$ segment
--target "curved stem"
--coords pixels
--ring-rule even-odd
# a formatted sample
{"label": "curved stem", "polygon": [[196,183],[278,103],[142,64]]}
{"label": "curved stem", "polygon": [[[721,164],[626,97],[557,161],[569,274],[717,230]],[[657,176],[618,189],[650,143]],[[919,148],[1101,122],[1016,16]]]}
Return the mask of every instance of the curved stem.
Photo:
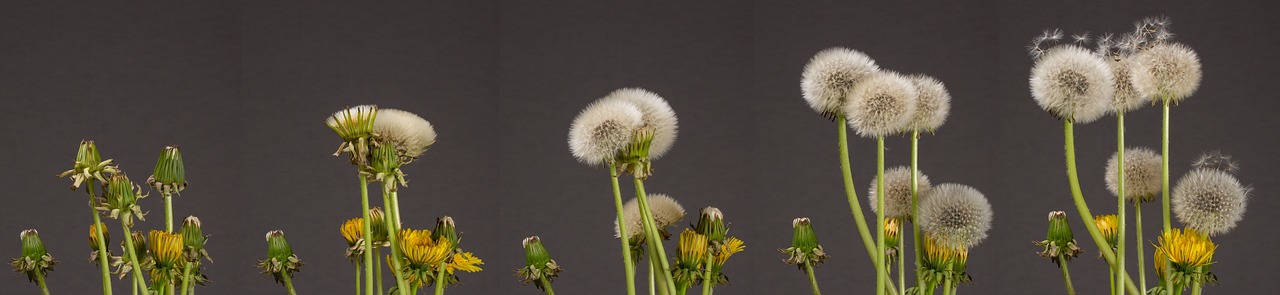
{"label": "curved stem", "polygon": [[[108,250],[105,239],[97,238],[98,261],[100,267],[103,291],[104,295],[111,295],[113,291],[108,260]],[[104,226],[100,218],[100,214],[93,205],[98,201],[94,190],[95,184],[95,180],[89,179],[86,183],[87,192],[90,198],[90,207],[93,217],[93,221],[96,233],[98,237],[104,237]]]}
{"label": "curved stem", "polygon": [[192,276],[191,271],[195,263],[189,261],[184,268],[183,275],[183,279],[182,292],[181,294],[185,295],[189,294],[189,291],[192,287],[191,280],[192,282]]}
{"label": "curved stem", "polygon": [[[912,208],[911,221],[913,229],[913,244],[915,256],[917,288],[921,288],[925,285],[924,280],[924,276],[918,274],[922,273],[923,262],[923,251],[921,247],[922,239],[918,223],[915,219],[918,213],[919,198],[918,187],[918,143],[920,136],[919,130],[913,130],[911,140],[911,184]],[[905,283],[901,283],[901,287],[905,289]]]}
{"label": "curved stem", "polygon": [[446,262],[441,262],[438,266],[437,276],[435,282],[435,295],[440,295],[444,294],[445,285],[446,285],[445,279],[446,267]]}
{"label": "curved stem", "polygon": [[[875,243],[870,235],[870,231],[866,223],[852,178],[847,139],[847,131],[844,124],[845,120],[843,116],[839,116],[836,120],[840,161],[842,171],[842,175],[847,199],[850,205],[851,212],[854,216],[855,224],[864,246],[874,267],[876,263]],[[897,295],[891,283],[886,289],[890,289],[890,295]]]}
{"label": "curved stem", "polygon": [[807,262],[802,266],[804,266],[804,270],[808,277],[814,295],[821,295],[821,294],[815,275],[813,267],[811,262]]}
{"label": "curved stem", "polygon": [[631,255],[631,251],[630,238],[627,233],[627,223],[624,216],[623,202],[621,196],[616,165],[612,163],[609,166],[617,219],[619,238],[622,248],[622,258],[624,262],[624,270],[626,279],[625,283],[627,292],[627,295],[635,295],[635,269]]}
{"label": "curved stem", "polygon": [[875,260],[877,265],[876,294],[882,295],[885,294],[885,285],[888,275],[888,271],[885,262],[885,242],[884,238],[885,224],[884,211],[885,206],[884,189],[884,138],[882,136],[877,138],[877,161],[876,165],[877,177],[877,208],[881,208],[877,212],[876,254]]}
{"label": "curved stem", "polygon": [[[401,225],[400,220],[400,215],[398,203],[398,191],[388,191],[388,188],[384,188],[384,205],[387,209],[388,240],[390,244],[392,258],[389,266],[392,267],[392,273],[397,285],[397,290],[411,290],[403,272],[398,234],[399,234]],[[379,273],[379,285],[381,282],[381,276]],[[376,259],[382,259],[381,256]],[[379,262],[378,268],[381,267]]]}
{"label": "curved stem", "polygon": [[706,258],[704,264],[705,269],[704,276],[703,285],[703,289],[701,294],[706,295],[711,294],[715,280],[713,279],[712,258],[712,251],[707,251]]}
{"label": "curved stem", "polygon": [[547,295],[555,295],[555,293],[550,283],[546,278],[545,276],[541,276],[539,279],[544,287],[544,289]]}
{"label": "curved stem", "polygon": [[634,180],[638,202],[648,236],[649,246],[657,253],[656,257],[651,256],[650,259],[657,259],[658,263],[662,271],[660,281],[664,283],[669,294],[674,294],[676,289],[671,276],[669,263],[667,259],[660,235],[658,232],[659,229],[656,224],[648,203],[642,179],[638,178]]}
{"label": "curved stem", "polygon": [[163,202],[165,207],[165,220],[166,232],[173,233],[173,217],[172,202],[172,194],[166,193],[162,193]]}
{"label": "curved stem", "polygon": [[649,268],[651,280],[650,289],[650,294],[667,295],[675,294],[664,287],[665,285],[664,278],[656,274],[663,272],[669,273],[669,272],[662,270],[658,262],[652,258],[657,256],[655,251],[652,247],[648,247],[649,255]]}
{"label": "curved stem", "polygon": [[[1124,112],[1117,112],[1117,175],[1117,218],[1119,222],[1117,233],[1116,262],[1114,267],[1115,271],[1113,279],[1121,282],[1127,274],[1125,255],[1126,247],[1126,226],[1125,179],[1125,135]],[[1117,295],[1125,295],[1125,289],[1118,287],[1114,289]]]}
{"label": "curved stem", "polygon": [[[368,180],[362,175],[357,175],[360,181],[361,199],[361,212],[363,228],[362,233],[364,254],[363,252],[364,265],[373,266],[372,238],[371,219],[369,213]],[[373,286],[373,267],[366,267],[365,272],[365,294],[370,295],[374,294]]]}
{"label": "curved stem", "polygon": [[1140,290],[1146,291],[1147,289],[1145,278],[1144,250],[1145,244],[1144,246],[1142,219],[1141,202],[1134,202],[1134,209],[1135,231],[1135,241],[1136,239],[1135,247],[1137,259],[1139,286]]}
{"label": "curved stem", "polygon": [[[1064,133],[1067,171],[1070,189],[1075,205],[1081,219],[1085,221],[1094,219],[1084,199],[1079,185],[1079,181],[1077,173],[1075,157],[1073,123],[1064,119]],[[1101,234],[1094,222],[1082,222],[1090,236],[1095,243],[1103,257],[1110,264],[1114,265],[1116,258],[1109,245]],[[1130,292],[1136,294],[1143,294],[1138,291],[1136,286],[1128,276],[1123,276],[1123,283]]]}
{"label": "curved stem", "polygon": [[286,273],[281,276],[283,278],[283,282],[287,290],[290,295],[296,295],[296,292],[291,282],[291,277],[292,276],[287,273]]}

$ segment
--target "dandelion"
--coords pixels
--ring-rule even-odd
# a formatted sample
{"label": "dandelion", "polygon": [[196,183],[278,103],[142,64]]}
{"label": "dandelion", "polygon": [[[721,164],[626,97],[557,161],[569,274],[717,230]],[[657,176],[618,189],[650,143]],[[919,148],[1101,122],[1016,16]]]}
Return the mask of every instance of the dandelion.
{"label": "dandelion", "polygon": [[417,158],[435,143],[437,135],[431,123],[414,113],[395,109],[378,109],[376,118],[373,123],[372,131],[382,144],[390,144],[395,147],[398,155],[403,158],[411,160]]}
{"label": "dandelion", "polygon": [[803,71],[801,85],[803,97],[811,108],[826,117],[833,119],[843,114],[843,107],[846,103],[849,91],[866,78],[880,70],[875,61],[860,51],[839,47],[834,47],[819,52],[808,62]]}
{"label": "dandelion", "polygon": [[943,287],[948,290],[952,288],[957,284],[967,282],[971,280],[966,271],[967,265],[967,260],[969,253],[969,249],[958,247],[950,247],[943,243],[927,235],[923,237],[922,247],[924,254],[923,265],[919,274],[925,278],[926,282],[933,282],[932,285],[943,281]]}
{"label": "dandelion", "polygon": [[399,235],[401,252],[408,263],[404,266],[404,272],[408,277],[408,281],[419,287],[425,286],[434,281],[434,268],[452,256],[453,252],[453,244],[447,239],[432,239],[430,230],[402,229]]}
{"label": "dandelion", "polygon": [[849,93],[848,101],[843,110],[849,124],[859,135],[870,138],[881,137],[894,134],[902,131],[912,119],[916,109],[918,92],[911,80],[899,74],[890,72],[881,72],[869,76],[855,86]]}
{"label": "dandelion", "polygon": [[[911,172],[909,168],[904,166],[898,166],[886,170],[884,174],[885,182],[885,216],[888,218],[910,218],[912,209],[912,191]],[[878,212],[877,203],[878,198],[876,186],[877,180],[873,178],[869,185],[869,192],[867,196],[872,212]],[[922,173],[918,173],[918,195],[922,197],[927,196],[929,191],[932,187],[929,178]]]}
{"label": "dandelion", "polygon": [[691,286],[696,284],[702,279],[701,272],[703,264],[706,260],[709,246],[707,237],[691,229],[685,229],[680,235],[677,250],[677,263],[672,270],[672,275],[678,290],[686,290]]}
{"label": "dandelion", "polygon": [[1148,100],[1141,96],[1137,91],[1134,85],[1131,77],[1132,63],[1129,59],[1116,56],[1107,62],[1111,70],[1114,81],[1113,86],[1113,93],[1110,105],[1111,112],[1122,113],[1133,111],[1147,105]]}
{"label": "dandelion", "polygon": [[916,110],[907,126],[911,130],[934,131],[944,123],[949,114],[951,97],[943,83],[932,77],[918,74],[909,77],[917,91]]}
{"label": "dandelion", "polygon": [[[1132,202],[1139,203],[1152,202],[1161,190],[1161,156],[1151,149],[1143,147],[1125,148],[1125,167],[1124,182],[1125,198]],[[1119,186],[1118,179],[1118,153],[1111,156],[1106,165],[1105,182],[1108,190],[1114,195],[1118,195]]]}
{"label": "dandelion", "polygon": [[[664,194],[649,194],[647,199],[649,207],[659,231],[665,239],[671,234],[665,231],[665,227],[673,225],[683,219],[686,213],[682,205],[669,196]],[[633,198],[624,205],[624,218],[626,221],[627,238],[634,239],[643,235],[642,220],[638,200]],[[615,237],[622,238],[615,220]]]}
{"label": "dandelion", "polygon": [[597,101],[586,107],[574,120],[569,131],[569,146],[572,153],[579,161],[591,165],[609,163],[631,142],[633,134],[643,125],[643,112],[633,104],[620,101]]}
{"label": "dandelion", "polygon": [[1155,252],[1156,272],[1164,279],[1166,261],[1173,269],[1168,269],[1168,273],[1173,276],[1173,283],[1179,286],[1185,286],[1196,281],[1200,283],[1211,281],[1213,276],[1205,269],[1213,264],[1213,256],[1217,247],[1205,234],[1190,228],[1183,230],[1175,228],[1169,231],[1164,231],[1158,239]]}
{"label": "dandelion", "polygon": [[183,255],[184,263],[182,263],[183,271],[181,278],[180,276],[183,290],[189,290],[192,282],[203,285],[208,281],[207,277],[202,274],[200,265],[201,258],[213,262],[205,247],[208,240],[208,236],[203,234],[201,221],[195,216],[188,216],[183,222],[178,234],[182,236],[183,246]]}
{"label": "dandelion", "polygon": [[957,184],[942,184],[933,187],[928,196],[921,202],[917,219],[923,232],[937,240],[942,245],[951,248],[960,248],[967,249],[976,245],[987,237],[987,231],[992,227],[992,211],[989,203],[983,194],[971,187]]}
{"label": "dandelion", "polygon": [[557,278],[559,273],[563,271],[551,257],[538,236],[531,236],[523,240],[522,243],[526,256],[526,263],[524,267],[518,269],[516,276],[521,278],[522,283],[527,284],[531,283],[540,290],[548,290],[548,294],[553,294],[551,283]]}
{"label": "dandelion", "polygon": [[1119,220],[1117,219],[1117,215],[1111,214],[1103,215],[1096,216],[1094,221],[1104,239],[1110,247],[1114,249],[1117,247],[1119,226]]}
{"label": "dandelion", "polygon": [[180,269],[185,261],[183,258],[183,251],[184,245],[183,236],[180,234],[156,230],[152,230],[149,234],[148,252],[151,254],[151,260],[155,263],[150,269],[150,274],[154,281],[157,277],[161,283],[168,284],[174,282],[180,275]]}
{"label": "dandelion", "polygon": [[1066,217],[1066,213],[1062,211],[1054,211],[1049,213],[1049,227],[1045,240],[1034,243],[1038,246],[1043,247],[1043,251],[1037,254],[1052,261],[1060,267],[1068,261],[1076,257],[1083,252],[1078,246]]}
{"label": "dandelion", "polygon": [[101,227],[101,239],[98,233],[98,226],[92,223],[89,228],[89,245],[92,251],[89,260],[92,261],[98,260],[99,255],[105,255],[109,258],[110,254],[109,249],[105,249],[104,253],[99,253],[99,243],[104,244],[110,244],[110,235],[107,227]]}
{"label": "dandelion", "polygon": [[1107,100],[1114,94],[1114,80],[1111,69],[1104,60],[1086,49],[1070,45],[1063,45],[1048,50],[1032,69],[1030,84],[1033,98],[1044,109],[1057,118],[1078,123],[1089,123],[1099,118],[1107,112]]}
{"label": "dandelion", "polygon": [[665,154],[674,144],[677,137],[678,121],[675,113],[666,100],[654,93],[640,88],[623,88],[615,91],[605,96],[601,101],[619,101],[632,104],[642,112],[642,127],[653,130],[653,138],[647,155],[652,158],[658,158]]}
{"label": "dandelion", "polygon": [[326,125],[337,133],[344,141],[335,152],[335,156],[345,152],[350,154],[352,163],[361,166],[367,165],[368,161],[370,140],[373,135],[373,128],[378,109],[375,105],[359,105],[336,112],[326,119]]}
{"label": "dandelion", "polygon": [[1175,105],[1191,95],[1198,89],[1202,78],[1201,63],[1195,51],[1185,45],[1174,43],[1159,42],[1147,49],[1138,52],[1133,58],[1133,63],[1131,75],[1134,87],[1141,96],[1156,101],[1167,101]]}
{"label": "dandelion", "polygon": [[1244,186],[1233,176],[1220,170],[1198,169],[1188,173],[1180,179],[1174,189],[1171,203],[1173,212],[1181,223],[1199,232],[1210,235],[1218,235],[1226,233],[1233,229],[1243,217],[1246,209],[1250,189]]}
{"label": "dandelion", "polygon": [[282,284],[288,290],[290,294],[296,294],[292,285],[291,279],[304,263],[295,255],[285,238],[283,232],[279,230],[274,230],[267,233],[265,237],[268,244],[268,258],[258,262],[258,267],[262,269],[262,273],[272,275],[276,282]]}
{"label": "dandelion", "polygon": [[21,231],[20,235],[22,256],[12,259],[10,264],[14,269],[14,271],[24,273],[30,281],[38,284],[44,294],[50,294],[44,280],[45,277],[53,268],[58,262],[53,256],[48,253],[46,248],[39,236],[38,231],[31,229]]}
{"label": "dandelion", "polygon": [[728,230],[724,220],[724,215],[718,208],[712,207],[704,207],[700,212],[698,221],[694,227],[695,231],[707,237],[710,242],[723,242]]}
{"label": "dandelion", "polygon": [[817,283],[814,272],[814,267],[823,262],[829,257],[818,242],[818,239],[809,218],[801,217],[793,220],[793,241],[791,247],[778,250],[786,255],[785,263],[795,265],[807,274],[814,294],[820,294],[820,289]]}

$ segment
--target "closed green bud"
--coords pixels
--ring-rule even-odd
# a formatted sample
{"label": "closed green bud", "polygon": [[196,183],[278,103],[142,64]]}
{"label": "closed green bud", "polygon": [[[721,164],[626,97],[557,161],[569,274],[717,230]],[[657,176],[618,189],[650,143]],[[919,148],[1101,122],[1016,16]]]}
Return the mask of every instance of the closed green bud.
{"label": "closed green bud", "polygon": [[104,172],[111,173],[119,172],[115,167],[111,165],[112,160],[103,161],[95,144],[92,140],[84,140],[80,143],[72,169],[62,172],[57,176],[62,177],[71,176],[73,183],[70,189],[75,190],[84,183],[90,180],[97,180],[101,182],[105,182]]}
{"label": "closed green bud", "polygon": [[1077,256],[1083,252],[1078,246],[1073,234],[1064,211],[1054,211],[1049,213],[1048,217],[1049,225],[1045,240],[1039,242],[1035,242],[1036,245],[1043,247],[1043,251],[1037,253],[1040,255],[1052,261],[1060,266],[1063,262],[1068,261]]}
{"label": "closed green bud", "polygon": [[38,258],[48,253],[36,230],[32,229],[21,231],[20,235],[20,239],[22,242],[22,253],[23,257],[34,259]]}
{"label": "closed green bud", "polygon": [[389,231],[384,212],[380,208],[376,207],[370,209],[369,213],[371,224],[370,222],[372,242],[375,245],[384,246],[389,245],[389,236],[388,238]]}
{"label": "closed green bud", "polygon": [[437,219],[437,223],[432,233],[431,238],[438,241],[442,237],[448,239],[454,247],[456,249],[461,237],[458,235],[454,221],[450,216],[444,216]]}
{"label": "closed green bud", "polygon": [[52,267],[58,263],[47,251],[36,230],[32,229],[21,231],[20,238],[22,245],[22,256],[11,260],[11,264],[15,272],[21,272],[25,273],[30,281],[36,282],[37,278],[52,270]]}
{"label": "closed green bud", "polygon": [[265,238],[268,244],[268,257],[272,259],[285,260],[290,256],[294,255],[294,254],[290,246],[286,240],[282,231],[276,230],[267,233]]}
{"label": "closed green bud", "polygon": [[122,215],[128,215],[122,219],[128,227],[133,225],[132,216],[137,216],[140,220],[144,220],[144,214],[139,206],[137,206],[137,201],[148,196],[141,193],[141,187],[136,185],[123,173],[119,173],[111,176],[106,182],[105,194],[106,198],[105,203],[100,205],[98,209],[108,212],[108,216],[112,218],[120,219]]}
{"label": "closed green bud", "polygon": [[522,244],[525,250],[526,256],[526,265],[531,266],[539,266],[544,265],[551,260],[549,254],[541,242],[539,237],[535,236],[531,236],[523,240]]}
{"label": "closed green bud", "polygon": [[563,271],[551,257],[541,242],[539,236],[531,236],[523,240],[522,243],[526,256],[526,266],[517,270],[516,276],[521,278],[521,281],[526,284],[532,283],[539,289],[544,291],[547,287],[541,279],[546,278],[545,284],[548,284],[554,281],[558,274]]}
{"label": "closed green bud", "polygon": [[283,284],[285,276],[292,277],[294,272],[298,272],[303,264],[297,256],[293,252],[286,240],[282,231],[275,230],[267,233],[265,237],[268,244],[268,255],[267,259],[259,261],[258,267],[262,269],[262,273],[272,275],[276,282]]}
{"label": "closed green bud", "polygon": [[158,159],[152,176],[147,181],[149,185],[163,194],[175,194],[185,189],[186,184],[184,164],[178,146],[174,145],[170,145],[165,147]]}
{"label": "closed green bud", "polygon": [[724,221],[724,217],[721,211],[714,207],[705,207],[700,212],[700,217],[695,227],[696,232],[706,236],[709,241],[713,243],[720,243],[724,241],[728,230]]}
{"label": "closed green bud", "polygon": [[184,247],[183,253],[185,260],[195,262],[203,258],[211,260],[204,247],[209,237],[203,234],[201,222],[196,216],[189,216],[184,220],[179,232],[182,235]]}
{"label": "closed green bud", "polygon": [[792,247],[780,250],[783,254],[788,254],[788,258],[784,260],[786,263],[796,265],[802,269],[805,264],[815,265],[822,263],[828,257],[822,247],[818,242],[818,239],[809,219],[802,217],[793,220],[793,240]]}
{"label": "closed green bud", "polygon": [[90,140],[82,140],[78,149],[74,166],[75,171],[90,168],[102,162],[100,154],[94,141]]}

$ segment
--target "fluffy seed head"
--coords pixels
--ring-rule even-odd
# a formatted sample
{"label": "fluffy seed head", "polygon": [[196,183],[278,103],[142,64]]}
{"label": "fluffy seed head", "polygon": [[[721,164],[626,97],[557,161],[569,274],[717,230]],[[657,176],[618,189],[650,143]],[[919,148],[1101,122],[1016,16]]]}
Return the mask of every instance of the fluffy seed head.
{"label": "fluffy seed head", "polygon": [[1150,101],[1141,96],[1134,87],[1131,76],[1131,72],[1132,62],[1127,58],[1119,58],[1117,59],[1108,59],[1108,63],[1112,72],[1114,80],[1113,86],[1114,91],[1111,101],[1111,111],[1118,112],[1129,112],[1140,108]]}
{"label": "fluffy seed head", "polygon": [[[653,216],[655,224],[660,228],[672,225],[680,221],[686,215],[686,211],[677,201],[665,194],[649,194],[647,198],[649,208]],[[635,237],[643,233],[642,222],[638,200],[634,198],[624,204],[624,220],[627,222],[626,227],[627,238]],[[615,237],[621,237],[618,228],[617,222],[615,219]]]}
{"label": "fluffy seed head", "polygon": [[948,247],[968,249],[976,245],[987,237],[987,231],[991,228],[993,216],[991,206],[983,194],[972,187],[956,184],[940,184],[931,189],[928,197],[920,203],[918,219],[920,223],[921,230],[939,243]]}
{"label": "fluffy seed head", "polygon": [[1201,63],[1196,52],[1189,47],[1181,44],[1160,42],[1136,54],[1133,58],[1133,65],[1131,75],[1134,86],[1137,91],[1142,97],[1154,100],[1168,99],[1172,102],[1176,103],[1193,94],[1199,87],[1202,77]]}
{"label": "fluffy seed head", "polygon": [[868,77],[856,85],[848,94],[847,102],[844,108],[844,113],[847,117],[848,124],[861,136],[873,138],[890,135],[903,131],[911,120],[916,111],[918,93],[913,82],[909,79],[899,74],[890,72],[879,72]]}
{"label": "fluffy seed head", "polygon": [[1032,95],[1038,105],[1056,117],[1079,123],[1089,123],[1101,117],[1107,112],[1109,100],[1114,92],[1112,71],[1109,65],[1100,57],[1081,47],[1069,45],[1063,45],[1048,50],[1032,69],[1030,84]]}
{"label": "fluffy seed head", "polygon": [[614,100],[600,100],[589,105],[575,118],[570,128],[568,143],[572,154],[581,162],[591,165],[597,165],[609,162],[629,143],[636,129],[640,128],[643,123],[643,112],[633,104]]}
{"label": "fluffy seed head", "polygon": [[839,47],[835,47],[821,51],[811,58],[803,70],[801,85],[803,97],[811,108],[823,115],[830,117],[840,113],[847,97],[847,93],[865,77],[880,70],[873,59],[860,51]]}
{"label": "fluffy seed head", "polygon": [[916,110],[911,121],[909,123],[907,129],[913,130],[932,131],[940,127],[945,121],[949,113],[951,97],[943,83],[932,77],[921,75],[914,75],[909,77],[918,92]]}
{"label": "fluffy seed head", "polygon": [[[912,190],[911,177],[911,171],[909,167],[899,166],[886,170],[884,174],[885,178],[885,205],[886,209],[885,216],[888,218],[909,218],[911,215]],[[918,192],[921,203],[932,187],[929,178],[922,173],[918,173]],[[872,212],[878,212],[877,183],[878,179],[873,178],[868,186],[869,188],[868,198]]]}
{"label": "fluffy seed head", "polygon": [[[1125,197],[1132,202],[1149,202],[1154,200],[1156,195],[1161,192],[1162,177],[1161,172],[1161,156],[1151,149],[1145,147],[1125,148],[1125,179],[1124,183]],[[1106,164],[1105,181],[1108,190],[1114,195],[1118,195],[1118,153],[1112,156]]]}
{"label": "fluffy seed head", "polygon": [[402,156],[415,159],[428,149],[436,140],[437,135],[433,127],[428,121],[417,115],[409,112],[395,109],[379,109],[373,127],[373,131],[381,140],[394,144],[398,153]]}
{"label": "fluffy seed head", "polygon": [[615,100],[633,104],[641,111],[643,126],[654,129],[653,140],[649,149],[649,158],[659,158],[669,150],[675,142],[677,137],[678,121],[675,113],[666,100],[654,93],[640,88],[625,88],[614,91],[601,100]]}
{"label": "fluffy seed head", "polygon": [[1212,169],[1222,171],[1233,175],[1238,172],[1240,168],[1239,163],[1234,160],[1231,156],[1220,151],[1210,151],[1201,154],[1197,159],[1193,161],[1192,166],[1196,169]]}
{"label": "fluffy seed head", "polygon": [[1179,180],[1173,191],[1171,203],[1173,212],[1181,223],[1198,231],[1211,235],[1217,235],[1226,233],[1233,229],[1243,217],[1250,189],[1244,186],[1233,176],[1223,171],[1208,169],[1199,169],[1190,172]]}

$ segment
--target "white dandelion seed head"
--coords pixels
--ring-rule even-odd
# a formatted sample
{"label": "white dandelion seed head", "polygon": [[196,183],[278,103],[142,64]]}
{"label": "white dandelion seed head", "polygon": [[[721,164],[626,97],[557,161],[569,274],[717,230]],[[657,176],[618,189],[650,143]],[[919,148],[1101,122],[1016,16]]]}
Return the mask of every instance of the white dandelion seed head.
{"label": "white dandelion seed head", "polygon": [[[1125,179],[1124,183],[1125,197],[1132,202],[1149,202],[1154,200],[1156,195],[1160,193],[1162,188],[1161,155],[1149,148],[1143,147],[1125,148]],[[1118,195],[1118,154],[1113,154],[1106,164],[1105,181],[1108,190],[1114,195]]]}
{"label": "white dandelion seed head", "polygon": [[571,153],[581,162],[591,165],[597,165],[606,163],[615,157],[631,140],[635,130],[641,127],[643,123],[643,113],[638,107],[630,103],[613,100],[600,100],[588,105],[574,120],[570,128],[568,141]]}
{"label": "white dandelion seed head", "polygon": [[849,92],[844,111],[849,126],[853,128],[860,136],[872,138],[890,135],[903,131],[912,118],[916,110],[918,93],[911,80],[899,74],[891,72],[879,72],[868,77],[858,84]]}
{"label": "white dandelion seed head", "polygon": [[[686,212],[682,206],[672,198],[664,194],[648,194],[647,199],[650,211],[654,217],[654,222],[660,229],[675,224],[685,217]],[[642,221],[638,199],[633,198],[623,205],[623,216],[626,223],[626,232],[629,239],[643,234]],[[616,219],[615,220],[615,237],[621,237]]]}
{"label": "white dandelion seed head", "polygon": [[1202,77],[1201,61],[1195,51],[1189,47],[1181,44],[1175,43],[1160,42],[1134,55],[1131,76],[1135,88],[1142,97],[1153,100],[1167,99],[1176,103],[1193,94],[1199,88]]}
{"label": "white dandelion seed head", "polygon": [[412,158],[417,158],[435,143],[437,135],[433,127],[428,121],[413,113],[401,110],[384,108],[379,110],[374,122],[373,131],[381,140],[392,143],[400,154]]}
{"label": "white dandelion seed head", "polygon": [[1140,108],[1148,104],[1149,100],[1143,98],[1137,91],[1132,83],[1131,74],[1131,61],[1125,57],[1118,59],[1112,59],[1108,61],[1114,80],[1114,91],[1111,101],[1111,110],[1118,113],[1125,112],[1129,112]]}
{"label": "white dandelion seed head", "polygon": [[653,128],[654,134],[649,151],[649,157],[655,159],[660,157],[668,151],[674,144],[677,138],[678,124],[676,114],[667,101],[655,93],[639,88],[624,88],[613,91],[601,100],[615,100],[633,104],[641,111],[643,126]]}
{"label": "white dandelion seed head", "polygon": [[856,50],[840,47],[835,47],[821,51],[811,58],[803,71],[801,85],[803,97],[812,109],[826,116],[832,116],[841,112],[849,91],[865,77],[880,70],[875,61],[865,54]]}
{"label": "white dandelion seed head", "polygon": [[1196,169],[1212,169],[1222,171],[1233,175],[1239,171],[1240,167],[1238,162],[1234,160],[1231,156],[1220,151],[1214,150],[1215,151],[1204,152],[1192,162],[1192,166]]}
{"label": "white dandelion seed head", "polygon": [[1032,69],[1030,84],[1032,95],[1038,105],[1056,117],[1082,124],[1091,122],[1105,115],[1108,110],[1108,102],[1114,92],[1114,80],[1110,66],[1100,57],[1081,47],[1069,45],[1063,45],[1048,50]]}
{"label": "white dandelion seed head", "polygon": [[[890,218],[909,218],[912,212],[911,171],[909,167],[899,166],[886,170],[884,174],[885,184],[885,217]],[[917,182],[918,186],[917,195],[922,203],[932,186],[928,177],[922,173],[917,172],[918,176]],[[870,207],[873,212],[878,212],[877,178],[873,178],[869,186],[868,200],[871,205]]]}
{"label": "white dandelion seed head", "polygon": [[918,219],[922,231],[942,244],[949,247],[967,249],[976,245],[986,238],[991,227],[993,218],[991,206],[983,194],[971,187],[958,184],[941,184],[933,187],[930,191],[928,197],[921,201]]}
{"label": "white dandelion seed head", "polygon": [[907,128],[912,130],[933,131],[940,127],[946,120],[949,114],[951,101],[951,96],[943,83],[932,77],[924,75],[914,75],[910,78],[917,91],[917,99],[916,110]]}
{"label": "white dandelion seed head", "polygon": [[1243,217],[1245,211],[1250,189],[1244,186],[1234,177],[1226,172],[1210,169],[1198,169],[1190,172],[1181,178],[1173,189],[1171,203],[1173,213],[1182,224],[1212,236],[1226,233],[1233,229]]}

